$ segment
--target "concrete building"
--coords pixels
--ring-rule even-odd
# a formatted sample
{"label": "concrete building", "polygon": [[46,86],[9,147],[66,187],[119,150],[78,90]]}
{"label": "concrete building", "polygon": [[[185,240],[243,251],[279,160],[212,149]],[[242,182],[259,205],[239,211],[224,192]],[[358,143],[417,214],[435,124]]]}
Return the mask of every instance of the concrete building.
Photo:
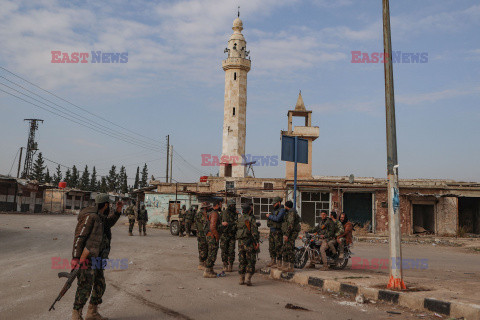
{"label": "concrete building", "polygon": [[234,32],[229,39],[227,48],[224,50],[228,54],[227,59],[222,61],[222,66],[225,73],[224,119],[223,130],[223,140],[221,162],[219,175],[222,177],[245,177],[245,166],[241,164],[245,153],[246,123],[247,91],[247,74],[251,67],[251,62],[249,57],[249,51],[246,50],[246,42],[242,33],[243,27],[242,21],[238,18],[234,20],[232,28]]}
{"label": "concrete building", "polygon": [[44,200],[44,211],[51,213],[65,213],[78,214],[83,208],[94,205],[94,201],[95,195],[91,191],[87,191],[76,189],[67,188],[63,189],[53,188],[45,191]]}
{"label": "concrete building", "polygon": [[14,212],[37,213],[43,212],[43,199],[45,190],[50,186],[43,184],[39,184],[38,182],[24,179],[19,179],[12,177],[0,175],[0,212]]}
{"label": "concrete building", "polygon": [[[281,131],[281,135],[283,135],[302,138],[308,140],[308,164],[301,163],[297,163],[297,179],[312,179],[312,142],[319,137],[319,126],[311,126],[311,119],[312,111],[306,110],[301,93],[300,91],[294,111],[290,109],[287,114],[288,118],[288,131]],[[294,162],[286,162],[286,179],[294,179]],[[302,117],[305,121],[305,126],[297,126],[293,127],[293,117]]]}

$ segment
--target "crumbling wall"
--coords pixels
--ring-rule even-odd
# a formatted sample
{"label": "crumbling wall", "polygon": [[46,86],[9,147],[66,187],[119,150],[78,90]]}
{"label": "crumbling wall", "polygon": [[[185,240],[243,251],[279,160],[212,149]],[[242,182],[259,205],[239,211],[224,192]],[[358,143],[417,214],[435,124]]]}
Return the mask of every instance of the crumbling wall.
{"label": "crumbling wall", "polygon": [[457,231],[458,223],[458,197],[442,197],[437,204],[436,221],[437,231],[437,235],[456,235]]}

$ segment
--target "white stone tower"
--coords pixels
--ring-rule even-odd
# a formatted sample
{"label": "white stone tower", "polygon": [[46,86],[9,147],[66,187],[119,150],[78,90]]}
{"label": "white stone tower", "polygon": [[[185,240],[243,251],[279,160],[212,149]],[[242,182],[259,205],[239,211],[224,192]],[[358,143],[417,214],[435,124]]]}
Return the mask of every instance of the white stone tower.
{"label": "white stone tower", "polygon": [[251,67],[251,62],[248,57],[249,53],[246,49],[246,42],[241,32],[243,29],[243,24],[239,17],[234,20],[232,28],[234,32],[229,39],[227,48],[225,50],[228,55],[227,59],[222,61],[222,65],[225,75],[224,117],[222,155],[219,175],[222,177],[245,177],[245,167],[242,163],[245,152],[246,124],[247,81],[247,74]]}

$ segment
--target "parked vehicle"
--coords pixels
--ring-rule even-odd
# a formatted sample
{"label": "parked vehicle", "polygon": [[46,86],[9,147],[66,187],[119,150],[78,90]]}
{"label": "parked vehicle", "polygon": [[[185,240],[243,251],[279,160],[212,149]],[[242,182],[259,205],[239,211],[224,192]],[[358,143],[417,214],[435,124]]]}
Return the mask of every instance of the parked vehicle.
{"label": "parked vehicle", "polygon": [[[320,248],[322,240],[316,235],[310,233],[306,233],[302,239],[303,245],[295,248],[295,262],[294,267],[298,269],[304,268],[309,260],[316,264],[322,264],[320,254]],[[345,246],[344,251],[344,259],[339,259],[338,244],[336,244],[337,252],[335,256],[328,247],[327,252],[326,250],[328,264],[333,268],[338,270],[342,270],[347,266],[348,262],[352,255],[351,249],[351,245]]]}

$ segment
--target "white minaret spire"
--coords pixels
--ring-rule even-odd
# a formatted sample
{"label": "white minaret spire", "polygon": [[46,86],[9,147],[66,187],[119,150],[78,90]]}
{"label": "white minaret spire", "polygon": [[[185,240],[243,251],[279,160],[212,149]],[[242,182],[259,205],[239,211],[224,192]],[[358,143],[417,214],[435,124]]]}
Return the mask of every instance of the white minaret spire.
{"label": "white minaret spire", "polygon": [[248,57],[249,53],[246,49],[246,42],[241,32],[243,29],[243,24],[239,17],[234,20],[232,28],[234,32],[229,39],[227,48],[224,50],[228,55],[227,59],[222,61],[222,66],[225,73],[224,121],[223,130],[223,140],[220,173],[220,177],[245,177],[245,168],[242,164],[245,153],[246,121],[247,81],[247,74],[251,67],[251,62]]}

